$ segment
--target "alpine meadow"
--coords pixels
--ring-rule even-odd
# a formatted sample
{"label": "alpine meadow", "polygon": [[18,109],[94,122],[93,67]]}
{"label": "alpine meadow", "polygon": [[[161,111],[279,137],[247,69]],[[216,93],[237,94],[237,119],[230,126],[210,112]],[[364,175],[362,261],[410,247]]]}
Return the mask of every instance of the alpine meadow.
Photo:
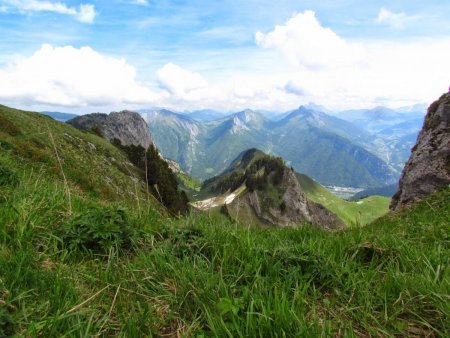
{"label": "alpine meadow", "polygon": [[120,0],[108,1],[0,0],[0,233],[0,337],[450,337],[450,96],[448,62],[450,55],[450,4],[432,0],[423,3],[378,1],[231,1]]}

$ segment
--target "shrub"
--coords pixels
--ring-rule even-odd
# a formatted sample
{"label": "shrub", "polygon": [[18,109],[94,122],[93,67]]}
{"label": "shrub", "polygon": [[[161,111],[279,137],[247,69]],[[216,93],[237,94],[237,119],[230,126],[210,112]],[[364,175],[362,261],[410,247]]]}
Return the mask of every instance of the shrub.
{"label": "shrub", "polygon": [[130,162],[140,169],[144,171],[145,169],[145,152],[146,154],[145,148],[139,145],[122,145],[121,141],[119,139],[115,138],[111,141],[113,145],[125,152]]}
{"label": "shrub", "polygon": [[151,144],[146,153],[147,161],[147,173],[149,188],[153,195],[173,214],[187,214],[188,210],[188,199],[186,193],[178,190],[178,184],[176,176],[169,167],[166,161],[160,157],[157,149]]}
{"label": "shrub", "polygon": [[177,177],[169,167],[168,163],[161,157],[154,145],[150,145],[147,151],[140,145],[123,145],[119,139],[113,139],[112,144],[126,153],[128,160],[145,173],[146,169],[149,189],[153,196],[157,199],[173,214],[187,214],[188,210],[188,197],[184,191],[179,192]]}
{"label": "shrub", "polygon": [[60,236],[64,247],[72,251],[78,250],[91,252],[97,254],[104,254],[109,252],[111,248],[122,249],[131,249],[131,244],[132,230],[129,223],[126,211],[123,207],[117,206],[118,207],[97,208],[93,208],[71,218],[62,224],[60,230]]}
{"label": "shrub", "polygon": [[94,125],[96,126],[93,126],[90,130],[92,133],[102,138],[104,138],[104,136],[100,126],[98,125]]}
{"label": "shrub", "polygon": [[17,173],[13,171],[8,168],[1,166],[0,167],[0,187],[7,186],[17,186],[19,182],[19,179]]}
{"label": "shrub", "polygon": [[223,175],[213,188],[213,192],[220,193],[224,193],[229,190],[233,191],[240,187],[245,181],[245,174],[240,171],[236,171]]}

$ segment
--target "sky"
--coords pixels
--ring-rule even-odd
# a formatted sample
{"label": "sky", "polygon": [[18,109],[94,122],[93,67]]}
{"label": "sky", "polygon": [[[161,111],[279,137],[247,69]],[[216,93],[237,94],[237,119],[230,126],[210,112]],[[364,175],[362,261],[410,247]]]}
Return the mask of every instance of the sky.
{"label": "sky", "polygon": [[450,84],[450,1],[435,0],[369,1],[337,0],[306,1],[296,0],[214,0],[87,0],[83,1],[61,0],[0,0],[0,104],[31,110],[46,110],[76,113],[107,112],[115,110],[163,107],[178,111],[213,109],[224,112],[233,112],[248,108],[278,112],[288,111],[306,103],[314,103],[335,111],[379,106],[398,107],[431,102],[447,91]]}

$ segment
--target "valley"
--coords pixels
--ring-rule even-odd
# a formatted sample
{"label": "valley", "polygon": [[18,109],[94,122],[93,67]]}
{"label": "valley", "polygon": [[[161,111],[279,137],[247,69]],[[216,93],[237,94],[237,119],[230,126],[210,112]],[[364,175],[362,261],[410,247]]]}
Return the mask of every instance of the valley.
{"label": "valley", "polygon": [[[270,119],[255,111],[247,110],[224,117],[205,121],[202,117],[191,118],[189,114],[180,114],[165,110],[140,111],[147,123],[156,144],[164,156],[177,161],[186,172],[199,179],[203,180],[222,173],[241,152],[255,147],[269,154],[282,157],[290,167],[315,179],[323,185],[339,187],[333,190],[340,196],[348,198],[353,194],[368,188],[377,188],[394,184],[397,180],[422,125],[423,114],[421,106],[412,108],[412,112],[405,112],[406,108],[395,111],[386,109],[353,111],[338,113],[334,116],[309,108],[302,107],[282,115],[280,119]],[[343,119],[356,117],[360,118],[353,123]]]}

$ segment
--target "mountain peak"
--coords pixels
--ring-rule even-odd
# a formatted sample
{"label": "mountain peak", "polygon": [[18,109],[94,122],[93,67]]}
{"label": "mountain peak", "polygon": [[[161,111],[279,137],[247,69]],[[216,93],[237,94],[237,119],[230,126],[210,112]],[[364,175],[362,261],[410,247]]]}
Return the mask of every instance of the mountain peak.
{"label": "mountain peak", "polygon": [[263,115],[247,108],[246,110],[237,113],[232,116],[231,123],[231,128],[230,130],[232,134],[237,134],[245,130],[250,130],[256,124],[263,121],[265,119]]}
{"label": "mountain peak", "polygon": [[235,114],[235,117],[239,119],[243,122],[247,123],[253,121],[259,120],[259,119],[263,116],[258,113],[250,109],[246,109],[242,111]]}
{"label": "mountain peak", "polygon": [[324,115],[323,113],[311,110],[306,107],[302,105],[297,109],[293,111],[283,119],[285,122],[294,119],[301,119],[305,120],[310,123],[317,124],[322,124],[324,123],[319,121],[321,121],[321,116]]}
{"label": "mountain peak", "polygon": [[[235,165],[227,172],[210,180],[204,188],[223,196],[223,210],[228,216],[237,221],[241,220],[238,215],[247,215],[246,220],[250,224],[260,224],[284,227],[289,226],[301,226],[303,222],[308,222],[323,229],[331,230],[342,229],[344,225],[338,217],[324,207],[309,200],[306,196],[300,184],[294,171],[286,166],[281,158],[273,157],[253,148],[244,152],[234,161]],[[220,198],[215,198],[215,205],[219,205]],[[205,205],[205,201],[200,201],[199,206]]]}
{"label": "mountain peak", "polygon": [[68,121],[66,122],[78,129],[85,130],[91,130],[94,128],[99,128],[104,137],[109,140],[119,139],[123,145],[139,145],[147,149],[153,142],[146,122],[140,114],[132,111],[124,110],[119,112],[113,112],[108,115],[97,113],[82,115]]}

